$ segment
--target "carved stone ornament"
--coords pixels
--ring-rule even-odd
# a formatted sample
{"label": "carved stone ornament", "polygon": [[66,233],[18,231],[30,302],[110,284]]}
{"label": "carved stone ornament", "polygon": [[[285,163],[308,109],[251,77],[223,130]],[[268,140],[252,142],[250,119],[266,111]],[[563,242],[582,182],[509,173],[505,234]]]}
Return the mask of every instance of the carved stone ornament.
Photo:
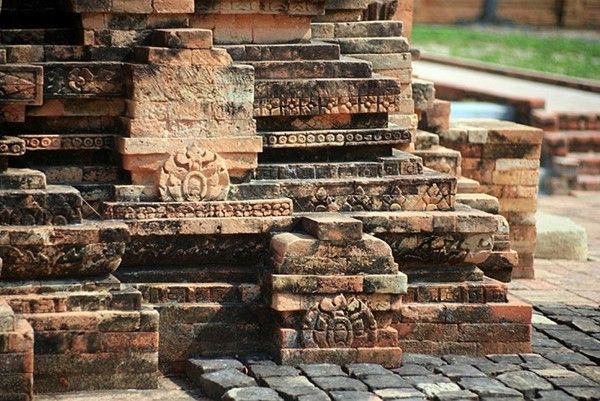
{"label": "carved stone ornament", "polygon": [[225,161],[217,154],[192,143],[185,151],[181,151],[171,155],[161,168],[159,172],[159,190],[162,201],[205,201],[226,200],[230,184],[230,179]]}
{"label": "carved stone ornament", "polygon": [[308,348],[351,348],[357,339],[375,342],[377,335],[377,323],[371,310],[366,303],[354,297],[347,300],[343,294],[333,298],[325,298],[308,310],[303,323],[303,345]]}

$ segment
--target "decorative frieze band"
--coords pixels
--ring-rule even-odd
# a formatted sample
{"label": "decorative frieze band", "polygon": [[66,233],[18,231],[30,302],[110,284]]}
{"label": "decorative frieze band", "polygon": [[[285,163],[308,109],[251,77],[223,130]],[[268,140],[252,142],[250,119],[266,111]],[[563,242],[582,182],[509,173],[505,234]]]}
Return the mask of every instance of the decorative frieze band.
{"label": "decorative frieze band", "polygon": [[412,100],[402,95],[367,95],[365,96],[350,96],[328,97],[300,98],[261,98],[255,99],[254,106],[254,117],[281,116],[305,116],[329,114],[386,113],[409,113],[412,106]]}
{"label": "decorative frieze band", "polygon": [[86,63],[46,63],[44,67],[44,94],[46,98],[59,97],[122,97],[125,92],[125,76],[122,63],[110,63],[88,62]]}
{"label": "decorative frieze band", "polygon": [[350,131],[334,133],[325,131],[319,132],[315,131],[311,132],[285,132],[263,133],[263,137],[265,138],[264,147],[271,148],[321,147],[322,146],[355,146],[372,144],[377,145],[408,143],[411,141],[411,134],[410,130],[383,130],[379,131],[375,130],[367,130],[355,132]]}
{"label": "decorative frieze band", "polygon": [[42,86],[43,88],[43,69],[41,66],[25,65],[12,65],[6,64],[0,66],[0,104],[5,103],[32,105],[41,105],[43,101]]}
{"label": "decorative frieze band", "polygon": [[24,140],[26,148],[30,151],[41,150],[58,150],[62,149],[79,150],[84,150],[113,149],[115,145],[115,135],[92,134],[87,135],[21,135],[20,138]]}
{"label": "decorative frieze band", "polygon": [[105,203],[104,217],[108,219],[133,220],[168,219],[189,218],[213,218],[236,217],[247,217],[292,216],[293,208],[291,199],[277,199],[236,201],[179,202],[154,202],[132,203]]}

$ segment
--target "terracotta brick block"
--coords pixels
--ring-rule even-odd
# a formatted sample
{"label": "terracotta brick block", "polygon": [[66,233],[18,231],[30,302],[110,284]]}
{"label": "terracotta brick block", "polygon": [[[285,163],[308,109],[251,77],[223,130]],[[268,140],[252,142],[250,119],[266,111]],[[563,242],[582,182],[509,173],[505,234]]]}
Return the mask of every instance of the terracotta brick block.
{"label": "terracotta brick block", "polygon": [[192,61],[192,50],[188,49],[177,49],[153,47],[137,47],[135,50],[135,56],[137,61],[152,64],[184,65],[191,65]]}
{"label": "terracotta brick block", "polygon": [[101,349],[105,352],[133,351],[138,352],[153,352],[158,350],[158,333],[112,333],[108,332],[101,334]]}
{"label": "terracotta brick block", "polygon": [[461,341],[492,342],[492,341],[505,342],[529,342],[531,339],[531,325],[524,324],[508,323],[488,324],[490,323],[471,323],[467,324],[458,324],[458,334],[457,338]]}
{"label": "terracotta brick block", "polygon": [[530,186],[538,184],[539,176],[539,169],[533,170],[521,170],[499,171],[494,171],[492,175],[492,183],[498,185],[528,185]]}
{"label": "terracotta brick block", "polygon": [[152,0],[112,0],[112,12],[117,13],[143,14],[147,14],[152,12]]}
{"label": "terracotta brick block", "polygon": [[153,31],[152,41],[154,45],[162,47],[194,49],[212,49],[212,31],[207,29],[182,29],[161,29]]}
{"label": "terracotta brick block", "polygon": [[479,355],[478,343],[474,342],[446,342],[432,341],[410,340],[400,340],[400,346],[404,353],[419,353],[437,355],[459,354],[460,355],[475,356]]}
{"label": "terracotta brick block", "polygon": [[405,340],[435,341],[446,342],[458,338],[458,325],[454,324],[438,323],[398,323],[391,326],[398,331],[400,339]]}
{"label": "terracotta brick block", "polygon": [[533,311],[532,306],[514,298],[509,298],[509,303],[488,304],[492,317],[495,321],[516,323],[526,325],[530,325],[531,323]]}
{"label": "terracotta brick block", "polygon": [[193,13],[195,8],[194,0],[152,0],[152,5],[154,12],[159,13],[166,13],[170,14],[183,13]]}
{"label": "terracotta brick block", "polygon": [[478,353],[482,355],[499,354],[531,353],[532,349],[531,342],[527,341],[501,342],[493,341],[491,342],[486,342],[478,344]]}
{"label": "terracotta brick block", "polygon": [[537,209],[537,198],[499,198],[500,206],[500,212],[503,214],[507,212],[519,212],[524,213],[535,212]]}

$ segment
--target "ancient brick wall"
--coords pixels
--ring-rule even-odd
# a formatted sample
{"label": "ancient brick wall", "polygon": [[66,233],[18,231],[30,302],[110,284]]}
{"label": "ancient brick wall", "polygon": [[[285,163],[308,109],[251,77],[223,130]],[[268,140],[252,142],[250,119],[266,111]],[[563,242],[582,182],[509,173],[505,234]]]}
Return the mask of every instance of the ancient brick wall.
{"label": "ancient brick wall", "polygon": [[[511,21],[519,24],[539,26],[553,26],[557,25],[575,28],[591,28],[600,26],[600,0],[538,0],[534,1],[526,0],[503,0],[498,3],[497,18]],[[458,0],[451,3],[445,0],[415,0],[415,11],[414,18],[417,23],[428,23],[447,24],[478,19],[482,10],[483,0]]]}

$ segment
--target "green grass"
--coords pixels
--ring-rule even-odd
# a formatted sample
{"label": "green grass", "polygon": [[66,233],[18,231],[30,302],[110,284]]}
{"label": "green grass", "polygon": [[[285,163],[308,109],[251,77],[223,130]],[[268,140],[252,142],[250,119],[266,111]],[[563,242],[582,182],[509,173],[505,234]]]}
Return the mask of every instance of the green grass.
{"label": "green grass", "polygon": [[520,32],[489,32],[473,30],[465,27],[447,27],[416,25],[413,32],[413,45],[417,48],[430,53],[458,57],[545,72],[592,79],[600,80],[600,41],[542,36]]}

